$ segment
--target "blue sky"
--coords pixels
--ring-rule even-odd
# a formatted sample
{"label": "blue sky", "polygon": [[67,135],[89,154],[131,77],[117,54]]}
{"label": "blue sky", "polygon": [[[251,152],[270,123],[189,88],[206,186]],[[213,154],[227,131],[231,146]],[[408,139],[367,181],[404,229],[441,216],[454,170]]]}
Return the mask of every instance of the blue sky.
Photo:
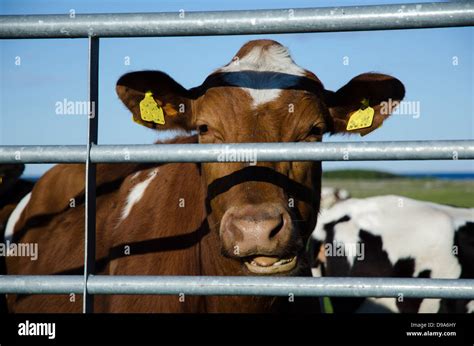
{"label": "blue sky", "polygon": [[[122,74],[135,70],[152,69],[165,71],[186,87],[199,85],[210,72],[229,61],[242,44],[249,40],[259,38],[271,38],[287,46],[298,64],[316,73],[328,89],[335,90],[360,73],[375,71],[390,74],[400,79],[405,85],[407,92],[405,99],[420,107],[419,118],[416,114],[394,115],[377,131],[363,138],[356,136],[337,136],[325,137],[325,141],[434,140],[449,139],[474,139],[473,57],[474,28],[431,29],[335,33],[200,37],[101,39],[100,51],[99,144],[133,144],[151,143],[159,137],[158,133],[134,124],[129,113],[115,95],[115,83]],[[82,115],[56,115],[56,103],[64,101],[87,101],[87,39],[41,39],[36,40],[0,40],[0,145],[84,144],[86,137],[86,117]],[[190,1],[95,1],[91,0],[73,1],[4,0],[0,4],[0,14],[68,14],[71,9],[76,13],[143,12],[250,9],[265,8],[293,8],[396,3],[401,1],[374,0],[366,1],[305,1],[301,0],[253,1]],[[474,171],[473,161],[400,161],[396,162],[342,162],[324,163],[325,169],[370,168],[399,172],[457,172]],[[28,165],[26,175],[41,174],[49,165]],[[402,2],[424,2],[406,0]]]}

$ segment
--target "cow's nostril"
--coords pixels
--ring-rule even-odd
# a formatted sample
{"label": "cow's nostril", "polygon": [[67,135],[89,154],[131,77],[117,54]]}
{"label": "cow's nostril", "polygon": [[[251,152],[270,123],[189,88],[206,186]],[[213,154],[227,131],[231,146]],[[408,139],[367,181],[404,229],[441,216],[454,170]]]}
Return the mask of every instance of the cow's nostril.
{"label": "cow's nostril", "polygon": [[283,228],[284,224],[284,219],[282,215],[280,215],[279,219],[280,219],[278,223],[271,231],[269,235],[269,237],[270,239],[277,235],[282,228]]}

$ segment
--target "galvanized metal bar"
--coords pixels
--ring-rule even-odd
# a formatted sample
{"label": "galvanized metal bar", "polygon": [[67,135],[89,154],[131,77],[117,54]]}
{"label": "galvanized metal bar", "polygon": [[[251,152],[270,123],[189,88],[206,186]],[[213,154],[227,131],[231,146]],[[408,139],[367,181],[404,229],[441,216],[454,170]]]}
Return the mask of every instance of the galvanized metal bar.
{"label": "galvanized metal bar", "polygon": [[57,38],[116,37],[176,36],[234,35],[253,34],[320,32],[430,28],[465,26],[474,25],[474,3],[467,1],[454,2],[406,4],[312,8],[295,8],[271,10],[250,10],[203,12],[187,12],[183,11],[164,13],[78,14],[72,16],[68,13],[57,15],[28,15],[0,16],[0,38]]}
{"label": "galvanized metal bar", "polygon": [[82,294],[84,289],[84,279],[82,275],[0,275],[0,294],[72,294]]}
{"label": "galvanized metal bar", "polygon": [[93,296],[87,291],[87,283],[89,276],[95,273],[96,239],[96,164],[90,161],[90,155],[92,147],[98,143],[98,102],[99,70],[99,38],[89,37],[89,105],[88,128],[88,135],[85,177],[85,214],[84,263],[83,308],[83,313],[89,313],[93,312]]}
{"label": "galvanized metal bar", "polygon": [[[395,160],[463,160],[474,159],[474,140],[444,140],[442,141],[402,141],[380,142],[340,142],[318,143],[251,143],[229,144],[163,144],[141,145],[105,145],[93,146],[90,152],[92,163],[155,162],[223,162],[274,161],[309,161],[313,160],[330,161],[366,161]],[[85,146],[0,146],[0,163],[85,163],[87,150]]]}
{"label": "galvanized metal bar", "polygon": [[124,152],[129,152],[127,161],[132,162],[231,162],[236,161],[240,162],[265,161],[309,161],[313,160],[334,161],[395,160],[425,160],[442,159],[446,160],[461,159],[474,159],[474,141],[417,141],[413,142],[387,142],[331,143],[262,143],[222,144],[165,144],[123,148],[123,146],[103,146],[100,154],[93,151],[91,155],[93,161],[110,162],[120,162],[124,157]]}
{"label": "galvanized metal bar", "polygon": [[[183,293],[187,295],[244,295],[267,296],[287,296],[291,293],[296,296],[366,297],[397,297],[401,294],[407,298],[431,298],[474,299],[474,279],[431,279],[409,278],[343,278],[325,277],[321,278],[303,277],[250,277],[242,276],[226,277],[192,276],[90,276],[86,286],[91,294],[126,294],[139,295],[143,294],[176,295]],[[21,276],[9,275],[0,277],[0,293],[35,294],[65,294],[82,292],[84,282],[81,276]]]}
{"label": "galvanized metal bar", "polygon": [[87,154],[87,149],[86,145],[51,145],[37,146],[29,145],[23,146],[0,146],[0,163],[85,163]]}

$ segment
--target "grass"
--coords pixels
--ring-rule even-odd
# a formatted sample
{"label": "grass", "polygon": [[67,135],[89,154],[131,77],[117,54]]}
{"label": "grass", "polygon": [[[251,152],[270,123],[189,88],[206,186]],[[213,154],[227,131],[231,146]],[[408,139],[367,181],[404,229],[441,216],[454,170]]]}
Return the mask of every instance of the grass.
{"label": "grass", "polygon": [[404,196],[415,199],[462,207],[474,207],[474,180],[449,180],[427,179],[416,179],[391,177],[387,179],[359,178],[354,179],[340,178],[323,178],[323,186],[342,188],[346,189],[350,192],[352,197],[359,198],[382,195],[392,194]]}

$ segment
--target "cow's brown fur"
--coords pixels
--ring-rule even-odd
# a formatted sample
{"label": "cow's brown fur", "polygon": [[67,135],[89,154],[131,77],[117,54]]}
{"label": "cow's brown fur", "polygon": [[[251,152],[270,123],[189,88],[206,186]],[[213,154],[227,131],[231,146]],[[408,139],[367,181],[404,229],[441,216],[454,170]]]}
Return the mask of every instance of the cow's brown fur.
{"label": "cow's brown fur", "polygon": [[[153,165],[97,165],[97,265],[99,274],[122,275],[250,275],[242,261],[252,256],[267,256],[281,258],[297,255],[299,265],[284,275],[311,275],[304,251],[305,243],[315,225],[319,208],[321,162],[258,162],[255,167],[245,163],[219,163],[188,163]],[[199,130],[199,135],[175,139],[174,143],[301,142],[321,141],[323,132],[344,132],[350,113],[358,109],[362,98],[368,98],[375,111],[374,123],[370,128],[354,131],[365,134],[379,127],[390,114],[381,114],[379,103],[389,98],[400,100],[404,93],[403,85],[393,77],[377,74],[365,74],[355,78],[337,92],[327,91],[313,73],[306,71],[296,84],[284,88],[277,99],[253,107],[251,96],[223,70],[217,70],[199,87],[187,90],[163,73],[150,71],[127,74],[117,82],[117,93],[132,113],[136,122],[151,128]],[[15,227],[15,238],[22,241],[39,243],[40,253],[38,261],[33,262],[26,258],[8,258],[8,271],[12,274],[80,273],[83,256],[84,206],[84,169],[82,165],[59,165],[47,173],[34,188],[31,200]],[[295,303],[288,303],[287,298],[251,297],[185,297],[184,303],[176,296],[141,296],[113,295],[95,297],[97,311],[120,312],[259,312],[316,309],[317,300],[297,298]],[[80,311],[81,300],[78,296],[73,303],[70,296],[33,296],[19,297],[11,295],[8,300],[11,310],[16,312],[33,311]],[[259,240],[248,241],[248,230],[233,227],[236,210],[248,210],[257,230],[261,218],[265,220],[277,210],[284,225],[276,229],[276,235],[286,232],[286,236],[276,237],[274,231],[265,247],[260,246]],[[155,101],[163,108],[166,122],[163,126],[140,119],[139,104],[147,91],[152,91]],[[157,172],[139,202],[133,206],[128,217],[122,218],[127,197],[133,187],[151,176],[152,172]],[[231,73],[245,79],[261,78],[272,86],[281,78],[289,77],[279,72],[240,71]],[[245,44],[237,54],[241,59],[255,48],[267,51],[278,43],[266,39]],[[246,241],[243,253],[232,252],[233,244]],[[75,208],[70,206],[71,198],[77,199]],[[289,201],[295,199],[295,206],[289,206]]]}

